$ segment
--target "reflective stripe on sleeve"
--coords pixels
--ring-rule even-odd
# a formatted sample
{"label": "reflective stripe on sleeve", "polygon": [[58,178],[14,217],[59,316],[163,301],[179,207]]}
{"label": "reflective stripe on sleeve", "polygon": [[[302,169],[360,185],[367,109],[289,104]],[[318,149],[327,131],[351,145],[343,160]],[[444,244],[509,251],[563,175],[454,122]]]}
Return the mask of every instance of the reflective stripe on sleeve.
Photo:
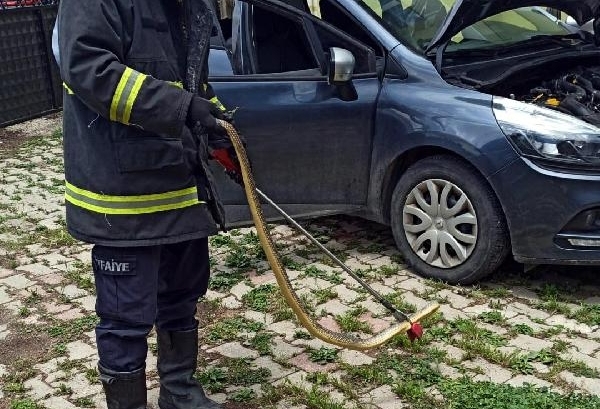
{"label": "reflective stripe on sleeve", "polygon": [[204,203],[198,200],[198,192],[196,187],[192,187],[175,191],[167,192],[156,194],[125,196],[115,196],[96,193],[77,187],[66,181],[65,200],[74,205],[96,213],[119,215],[128,215],[145,214],[178,209]]}
{"label": "reflective stripe on sleeve", "polygon": [[74,95],[74,93],[70,87],[64,82],[62,84],[64,89],[65,89],[68,95]]}
{"label": "reflective stripe on sleeve", "polygon": [[180,81],[168,81],[169,84],[178,88],[183,89],[183,83]]}
{"label": "reflective stripe on sleeve", "polygon": [[143,83],[147,76],[128,67],[126,67],[117,86],[111,103],[110,112],[110,120],[128,124],[130,119],[132,110],[139,92]]}
{"label": "reflective stripe on sleeve", "polygon": [[210,99],[210,103],[211,102],[216,105],[218,109],[222,111],[226,111],[226,110],[225,106],[221,103],[217,97],[215,96]]}

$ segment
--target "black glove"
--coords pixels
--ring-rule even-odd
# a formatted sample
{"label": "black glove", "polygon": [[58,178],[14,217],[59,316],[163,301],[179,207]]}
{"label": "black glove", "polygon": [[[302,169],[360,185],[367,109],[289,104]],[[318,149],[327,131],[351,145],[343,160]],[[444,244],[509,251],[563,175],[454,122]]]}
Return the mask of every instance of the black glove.
{"label": "black glove", "polygon": [[206,131],[209,134],[226,135],[226,130],[218,124],[217,118],[220,119],[222,114],[217,106],[208,100],[194,95],[189,107],[186,123],[190,129],[194,130],[199,123]]}

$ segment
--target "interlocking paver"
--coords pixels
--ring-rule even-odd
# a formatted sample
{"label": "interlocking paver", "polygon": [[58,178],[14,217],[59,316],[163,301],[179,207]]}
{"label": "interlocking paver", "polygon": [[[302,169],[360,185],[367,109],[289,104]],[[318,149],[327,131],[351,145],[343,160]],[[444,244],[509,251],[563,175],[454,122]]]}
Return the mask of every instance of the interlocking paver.
{"label": "interlocking paver", "polygon": [[282,339],[278,337],[273,339],[273,344],[271,348],[272,353],[274,357],[284,359],[288,359],[300,353],[304,350],[302,347],[295,346],[290,344],[286,342]]}
{"label": "interlocking paver", "polygon": [[86,358],[91,356],[95,356],[96,352],[94,348],[88,344],[81,341],[74,341],[66,345],[68,357],[72,360],[76,360]]}
{"label": "interlocking paver", "polygon": [[216,347],[208,350],[207,352],[211,352],[218,353],[224,356],[231,358],[257,358],[259,355],[259,353],[253,350],[244,347],[238,342],[230,342]]}
{"label": "interlocking paver", "polygon": [[567,383],[572,384],[581,389],[591,394],[596,395],[600,395],[600,379],[596,378],[595,379],[575,376],[571,373],[567,371],[563,371],[558,374],[558,377]]}
{"label": "interlocking paver", "polygon": [[[439,315],[427,323],[425,340],[411,348],[401,336],[392,343],[363,353],[339,348],[307,335],[291,312],[282,306],[280,293],[276,290],[266,303],[255,303],[256,312],[247,307],[258,293],[248,294],[256,287],[275,284],[275,278],[267,262],[251,250],[248,269],[226,265],[230,246],[211,243],[214,270],[222,279],[219,286],[210,287],[199,311],[209,310],[216,320],[202,320],[201,339],[211,341],[200,345],[200,366],[223,370],[222,389],[208,395],[220,402],[230,402],[233,393],[248,387],[261,395],[260,379],[279,387],[297,386],[312,393],[286,388],[286,395],[266,408],[303,408],[303,394],[317,393],[352,409],[412,408],[416,403],[399,386],[411,380],[411,372],[458,383],[482,381],[519,386],[527,383],[566,393],[573,389],[600,396],[600,382],[595,371],[600,371],[600,327],[593,313],[600,302],[597,275],[584,276],[550,268],[532,276],[513,273],[501,274],[480,286],[453,287],[419,278],[403,264],[388,227],[348,217],[333,217],[301,222],[323,239],[380,293],[421,309],[433,299],[442,302]],[[19,370],[10,357],[31,348],[31,376],[24,380],[25,392],[0,391],[2,403],[28,397],[49,409],[89,406],[105,409],[100,384],[95,380],[97,356],[93,326],[86,324],[95,307],[95,296],[88,287],[93,277],[90,265],[90,245],[77,242],[70,245],[55,244],[43,235],[64,235],[64,205],[60,139],[47,137],[6,159],[0,155],[0,209],[5,209],[0,216],[0,377],[13,376]],[[375,334],[395,322],[387,310],[338,267],[326,264],[322,255],[287,225],[273,225],[273,233],[287,264],[294,265],[287,272],[299,295],[305,296],[317,322],[338,332],[343,314],[347,327],[368,325]],[[155,354],[148,352],[147,365],[150,409],[157,409],[158,383]],[[248,377],[233,385],[227,365],[247,365]],[[445,389],[435,382],[421,391],[429,398],[443,402]],[[570,289],[558,299],[560,309],[546,303],[545,293]],[[247,227],[224,234],[236,243],[255,230]],[[558,352],[560,359],[538,362],[542,358],[527,354],[541,350]],[[572,363],[574,373],[563,371],[554,376],[561,358]],[[224,319],[238,327],[233,332],[215,329]],[[28,345],[28,334],[41,334],[42,339]],[[155,332],[149,338],[152,352],[156,345]],[[16,349],[14,354],[4,354],[7,345]],[[236,375],[244,376],[244,369],[236,368]],[[517,373],[519,363],[527,373]],[[40,239],[32,243],[33,231]],[[520,356],[528,362],[513,361]],[[344,315],[356,310],[356,316]]]}
{"label": "interlocking paver", "polygon": [[358,351],[348,350],[342,350],[339,356],[341,361],[351,365],[362,365],[371,364],[374,360],[374,358],[370,356]]}
{"label": "interlocking paver", "polygon": [[384,385],[373,390],[369,392],[368,396],[363,401],[374,404],[377,408],[384,409],[401,409],[410,407],[401,401],[398,397],[391,389],[390,385]]}
{"label": "interlocking paver", "polygon": [[9,302],[11,299],[10,295],[7,293],[5,287],[0,286],[0,304],[3,304]]}
{"label": "interlocking paver", "polygon": [[35,282],[30,280],[23,274],[14,275],[1,279],[0,280],[0,284],[14,289],[23,289],[35,284]]}
{"label": "interlocking paver", "polygon": [[506,384],[519,387],[527,384],[533,385],[539,387],[549,387],[547,388],[553,387],[551,383],[531,375],[518,375],[513,378],[507,381]]}
{"label": "interlocking paver", "polygon": [[509,345],[522,349],[529,351],[537,352],[543,349],[548,349],[552,347],[553,343],[547,340],[536,338],[526,335],[519,334],[517,337],[510,340]]}

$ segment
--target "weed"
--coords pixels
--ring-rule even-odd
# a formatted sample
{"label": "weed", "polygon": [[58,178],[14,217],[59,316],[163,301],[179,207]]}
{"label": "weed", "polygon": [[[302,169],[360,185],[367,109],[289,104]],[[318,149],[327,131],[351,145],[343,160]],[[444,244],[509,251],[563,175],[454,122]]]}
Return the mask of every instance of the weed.
{"label": "weed", "polygon": [[4,391],[10,393],[22,393],[26,391],[24,384],[21,382],[6,382],[3,388]]}
{"label": "weed", "polygon": [[221,234],[210,237],[209,241],[212,246],[217,247],[224,247],[234,243],[233,239],[229,236]]}
{"label": "weed", "polygon": [[10,405],[10,409],[44,409],[44,406],[42,406],[34,401],[28,398],[24,399],[13,400]]}
{"label": "weed", "polygon": [[564,370],[566,370],[572,373],[577,376],[589,378],[596,379],[600,378],[600,372],[595,369],[590,367],[581,361],[573,361],[564,359],[560,359],[552,368],[552,373],[558,373]]}
{"label": "weed", "polygon": [[247,386],[264,383],[268,380],[271,375],[270,369],[262,367],[257,369],[247,358],[231,358],[224,360],[224,365],[228,367],[227,376],[228,382],[233,385]]}
{"label": "weed", "polygon": [[312,278],[317,278],[325,280],[335,284],[340,284],[344,281],[340,273],[338,271],[329,273],[314,266],[310,266],[304,269],[304,273],[299,276],[299,278],[311,277]]}
{"label": "weed", "polygon": [[417,311],[417,309],[415,305],[406,302],[401,292],[396,291],[392,293],[386,294],[384,297],[397,308],[397,309],[407,313],[413,313]]}
{"label": "weed", "polygon": [[337,292],[333,290],[330,288],[326,288],[324,289],[319,289],[313,292],[314,297],[315,296],[317,304],[321,304],[326,302],[337,297],[338,296]]}
{"label": "weed", "polygon": [[580,322],[584,323],[590,326],[596,326],[600,325],[600,305],[582,304],[580,308],[574,312],[568,314],[568,317],[575,319]]}
{"label": "weed", "polygon": [[270,311],[273,305],[274,298],[278,295],[278,289],[275,285],[269,284],[265,284],[252,289],[242,297],[242,302],[248,307],[256,311],[265,312]]}
{"label": "weed", "polygon": [[506,298],[511,296],[511,291],[504,287],[493,287],[491,288],[485,288],[481,289],[481,292],[486,296],[492,298]]}
{"label": "weed", "polygon": [[48,332],[51,337],[67,342],[77,338],[84,333],[93,329],[98,322],[98,319],[96,315],[89,315],[83,317],[68,321],[58,323],[49,328]]}
{"label": "weed", "polygon": [[195,375],[202,385],[207,389],[213,393],[219,392],[224,390],[225,384],[227,380],[227,374],[223,369],[215,367],[209,367],[201,373]]}
{"label": "weed", "polygon": [[87,397],[82,397],[75,399],[75,402],[74,402],[77,407],[92,408],[95,406],[94,402],[91,398]]}
{"label": "weed", "polygon": [[534,332],[534,330],[529,326],[525,324],[516,324],[512,327],[516,333],[526,335],[532,335]]}
{"label": "weed", "polygon": [[359,332],[370,333],[372,332],[371,328],[368,324],[360,320],[357,318],[367,310],[363,307],[359,307],[348,311],[344,314],[335,316],[335,321],[339,324],[341,329],[347,332]]}
{"label": "weed", "polygon": [[306,379],[309,382],[313,383],[313,384],[321,386],[329,384],[329,377],[327,373],[321,372],[313,372],[307,374]]}
{"label": "weed", "polygon": [[148,348],[151,353],[155,356],[159,355],[158,354],[158,344],[155,342],[148,342]]}
{"label": "weed", "polygon": [[252,389],[248,388],[244,388],[234,392],[231,396],[231,400],[237,402],[246,402],[256,397],[256,393]]}
{"label": "weed", "polygon": [[239,273],[234,273],[216,272],[213,274],[211,274],[209,285],[209,289],[216,291],[226,291],[230,290],[233,286],[242,281],[244,277]]}
{"label": "weed", "polygon": [[451,325],[443,325],[431,327],[425,332],[424,337],[425,341],[431,340],[435,340],[440,341],[449,342],[450,338],[454,335],[455,331]]}
{"label": "weed", "polygon": [[493,309],[495,310],[499,310],[503,309],[503,305],[501,300],[496,300],[492,299],[488,302],[488,306]]}
{"label": "weed", "polygon": [[318,349],[313,349],[309,350],[309,357],[311,361],[324,365],[323,364],[334,362],[337,360],[339,350],[332,348],[322,347]]}
{"label": "weed", "polygon": [[272,339],[274,335],[270,333],[264,332],[259,332],[250,340],[250,344],[258,351],[260,355],[268,355],[271,353]]}
{"label": "weed", "polygon": [[499,311],[495,310],[493,311],[488,311],[481,313],[478,317],[480,320],[486,323],[493,324],[501,323],[505,321],[506,319]]}
{"label": "weed", "polygon": [[505,384],[496,384],[489,382],[474,382],[466,378],[443,382],[438,385],[439,390],[451,408],[472,409],[528,409],[533,408],[556,409],[600,409],[600,397],[573,394],[563,395],[550,391],[545,388],[540,388],[530,385],[515,387]]}
{"label": "weed", "polygon": [[85,377],[88,381],[92,385],[97,383],[99,379],[99,374],[97,369],[95,368],[87,368],[84,374]]}
{"label": "weed", "polygon": [[226,257],[225,261],[225,265],[229,267],[236,268],[240,270],[247,270],[253,267],[254,263],[253,259],[246,251],[243,247],[233,245]]}
{"label": "weed", "polygon": [[291,270],[301,270],[305,265],[306,264],[297,261],[290,257],[286,255],[282,255],[282,262],[285,268]]}
{"label": "weed", "polygon": [[329,397],[328,393],[321,391],[316,387],[313,386],[310,391],[307,392],[305,397],[306,401],[306,405],[311,409],[346,409],[346,406],[333,400],[333,399]]}
{"label": "weed", "polygon": [[384,265],[380,267],[377,271],[377,273],[383,277],[387,278],[390,277],[397,275],[400,270],[400,266],[396,265],[397,264],[393,264],[391,265]]}
{"label": "weed", "polygon": [[223,341],[232,341],[236,339],[240,336],[240,333],[247,332],[256,332],[264,328],[264,324],[241,317],[235,317],[220,321],[213,325],[208,332],[206,336],[206,339],[212,342]]}
{"label": "weed", "polygon": [[379,360],[373,363],[359,366],[346,364],[341,365],[345,372],[342,378],[351,381],[355,385],[362,387],[375,387],[391,383],[393,378],[388,371]]}
{"label": "weed", "polygon": [[42,298],[36,290],[35,289],[30,291],[29,290],[29,294],[25,300],[25,304],[29,306],[32,306],[38,304],[41,300]]}
{"label": "weed", "polygon": [[460,333],[461,333],[466,344],[470,342],[474,344],[483,343],[493,347],[500,347],[506,345],[506,339],[499,335],[489,330],[483,328],[479,328],[475,322],[471,320],[459,318],[451,322],[451,326]]}
{"label": "weed", "polygon": [[293,339],[302,339],[307,340],[312,339],[312,336],[307,332],[303,330],[296,330],[293,337],[295,338]]}
{"label": "weed", "polygon": [[55,395],[69,395],[73,393],[72,389],[65,384],[64,383],[60,383],[62,384],[59,384],[58,389],[55,393]]}
{"label": "weed", "polygon": [[528,355],[522,355],[516,354],[509,357],[508,367],[517,372],[524,374],[531,374],[535,371],[531,363],[533,358]]}
{"label": "weed", "polygon": [[558,313],[563,314],[567,316],[571,314],[570,308],[563,303],[566,299],[565,295],[561,293],[557,286],[553,284],[546,284],[538,291],[541,301],[537,303],[537,307],[546,311],[552,314]]}
{"label": "weed", "polygon": [[92,269],[91,265],[78,261],[73,266],[73,268],[68,270],[65,275],[70,281],[80,288],[88,291],[95,295],[95,286],[90,273]]}

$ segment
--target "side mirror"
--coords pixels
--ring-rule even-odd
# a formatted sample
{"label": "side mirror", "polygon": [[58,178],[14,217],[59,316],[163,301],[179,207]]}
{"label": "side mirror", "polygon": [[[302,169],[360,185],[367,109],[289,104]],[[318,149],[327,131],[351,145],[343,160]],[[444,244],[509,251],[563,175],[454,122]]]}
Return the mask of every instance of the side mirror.
{"label": "side mirror", "polygon": [[329,50],[328,80],[330,84],[345,84],[351,81],[355,66],[355,58],[351,52],[345,49],[337,47],[331,47]]}

